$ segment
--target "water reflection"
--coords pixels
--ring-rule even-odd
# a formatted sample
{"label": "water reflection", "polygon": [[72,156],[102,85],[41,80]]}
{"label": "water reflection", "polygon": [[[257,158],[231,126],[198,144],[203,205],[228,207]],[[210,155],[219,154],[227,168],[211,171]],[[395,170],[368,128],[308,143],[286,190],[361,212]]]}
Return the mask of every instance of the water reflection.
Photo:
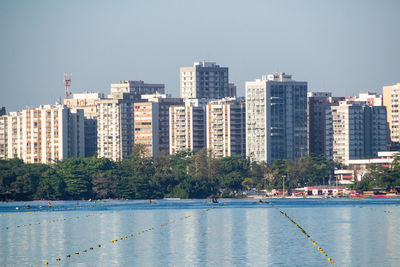
{"label": "water reflection", "polygon": [[[0,231],[0,266],[41,265],[47,259],[52,265],[57,264],[67,266],[269,266],[328,266],[327,261],[297,227],[269,205],[262,205],[250,200],[227,200],[226,204],[206,212],[211,205],[199,201],[179,201],[173,202],[159,201],[157,205],[151,205],[141,202],[127,202],[109,209],[64,211],[0,217],[0,227],[9,226],[9,230]],[[275,204],[286,212],[303,227],[336,262],[338,266],[360,266],[399,265],[400,237],[400,208],[392,205],[394,200],[353,202],[340,200],[328,201],[302,201],[276,200]],[[16,228],[16,225],[40,222],[42,224]],[[150,228],[155,230],[137,234],[137,232]],[[115,243],[109,241],[120,237],[124,238]],[[127,239],[123,237],[132,233],[136,236]],[[84,253],[83,249],[95,248]],[[58,257],[62,258],[61,262],[54,261]],[[72,254],[71,258],[66,258],[66,254]],[[73,205],[66,201],[65,206]],[[168,222],[172,222],[165,226],[160,225]],[[97,244],[103,245],[98,249]]]}

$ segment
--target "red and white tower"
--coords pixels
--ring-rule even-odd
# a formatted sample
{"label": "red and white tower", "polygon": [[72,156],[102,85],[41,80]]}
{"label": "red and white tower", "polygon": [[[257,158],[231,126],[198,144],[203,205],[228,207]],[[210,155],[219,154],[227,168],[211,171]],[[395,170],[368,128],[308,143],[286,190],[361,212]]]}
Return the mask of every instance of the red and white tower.
{"label": "red and white tower", "polygon": [[68,75],[69,74],[65,73],[64,76],[65,93],[65,99],[68,99],[70,94],[69,88],[71,84],[71,80],[72,74]]}

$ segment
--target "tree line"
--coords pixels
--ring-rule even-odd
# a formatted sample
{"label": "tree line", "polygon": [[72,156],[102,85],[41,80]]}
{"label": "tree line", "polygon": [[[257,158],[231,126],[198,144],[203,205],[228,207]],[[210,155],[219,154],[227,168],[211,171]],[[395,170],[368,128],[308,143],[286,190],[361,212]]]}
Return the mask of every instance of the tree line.
{"label": "tree line", "polygon": [[179,198],[202,198],[220,196],[231,196],[240,190],[253,188],[262,189],[282,188],[283,182],[288,189],[309,185],[327,184],[333,173],[334,164],[321,156],[313,155],[301,158],[295,161],[287,160],[276,160],[271,164],[252,162],[240,156],[227,157],[216,159],[205,149],[197,152],[185,151],[171,155],[165,154],[160,154],[156,161],[146,157],[142,146],[135,146],[132,155],[128,158],[118,162],[103,158],[67,158],[52,164],[26,164],[19,159],[0,160],[0,200],[25,200],[46,199],[51,200],[115,198],[140,199],[153,199],[170,197]]}

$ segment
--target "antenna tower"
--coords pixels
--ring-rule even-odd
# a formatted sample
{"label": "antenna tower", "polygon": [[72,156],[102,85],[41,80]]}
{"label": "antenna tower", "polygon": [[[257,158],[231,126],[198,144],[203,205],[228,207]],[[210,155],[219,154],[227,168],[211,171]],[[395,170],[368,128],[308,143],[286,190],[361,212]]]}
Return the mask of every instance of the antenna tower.
{"label": "antenna tower", "polygon": [[68,99],[70,94],[69,88],[71,84],[71,80],[72,74],[68,75],[69,74],[65,73],[64,76],[65,93],[65,99]]}

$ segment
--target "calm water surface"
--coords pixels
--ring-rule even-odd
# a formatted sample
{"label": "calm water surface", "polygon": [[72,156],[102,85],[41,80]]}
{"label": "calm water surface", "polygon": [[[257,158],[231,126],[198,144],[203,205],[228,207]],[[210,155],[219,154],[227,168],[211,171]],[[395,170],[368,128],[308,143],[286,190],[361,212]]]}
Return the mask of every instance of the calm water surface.
{"label": "calm water surface", "polygon": [[[332,266],[305,235],[291,222],[277,210],[265,203],[261,204],[254,200],[222,200],[217,204],[206,203],[202,200],[159,200],[150,204],[145,201],[78,202],[74,201],[52,202],[53,208],[47,208],[47,202],[22,202],[0,203],[0,266],[44,266],[44,262],[48,260],[49,266],[248,266]],[[335,262],[335,266],[400,266],[400,199],[278,199],[271,202],[285,212],[308,233]],[[40,211],[33,213],[26,213],[29,211]],[[28,203],[32,208],[27,210]]]}

